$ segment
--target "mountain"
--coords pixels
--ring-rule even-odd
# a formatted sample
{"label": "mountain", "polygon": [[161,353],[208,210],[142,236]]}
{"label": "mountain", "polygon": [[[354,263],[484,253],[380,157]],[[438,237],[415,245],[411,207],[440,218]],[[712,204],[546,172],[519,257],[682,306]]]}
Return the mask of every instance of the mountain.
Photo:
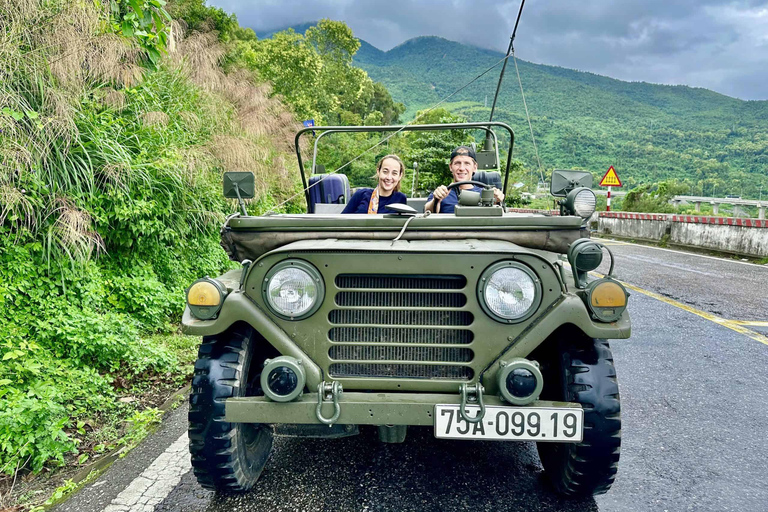
{"label": "mountain", "polygon": [[[584,168],[600,176],[613,164],[627,185],[674,179],[689,181],[693,192],[706,193],[716,186],[718,192],[757,196],[761,183],[768,189],[768,101],[743,101],[701,88],[622,81],[586,72],[528,62],[518,59],[517,63],[534,134],[543,166],[549,170],[556,168]],[[417,37],[385,52],[363,41],[354,62],[373,78],[385,84],[395,100],[406,104],[406,119],[448,97],[442,105],[474,121],[487,120],[504,54],[435,37]],[[493,120],[508,122],[516,132],[514,155],[528,167],[538,166],[518,82],[514,61],[510,58]],[[495,68],[458,92],[452,94],[495,63]]]}

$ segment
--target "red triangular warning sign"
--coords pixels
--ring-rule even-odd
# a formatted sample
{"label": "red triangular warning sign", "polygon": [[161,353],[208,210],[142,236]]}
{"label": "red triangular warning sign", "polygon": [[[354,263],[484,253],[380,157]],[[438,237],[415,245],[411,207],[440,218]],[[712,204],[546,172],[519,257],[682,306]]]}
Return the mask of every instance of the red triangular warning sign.
{"label": "red triangular warning sign", "polygon": [[613,166],[611,166],[603,177],[599,184],[602,188],[604,186],[619,187],[623,186]]}

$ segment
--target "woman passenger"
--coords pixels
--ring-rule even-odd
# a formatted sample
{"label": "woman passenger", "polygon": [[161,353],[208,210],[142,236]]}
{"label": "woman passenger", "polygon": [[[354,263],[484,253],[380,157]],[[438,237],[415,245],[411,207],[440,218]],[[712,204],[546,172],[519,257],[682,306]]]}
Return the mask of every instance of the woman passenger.
{"label": "woman passenger", "polygon": [[376,170],[376,176],[379,183],[375,189],[365,188],[358,189],[351,198],[342,213],[369,214],[386,213],[386,207],[390,204],[398,203],[406,204],[408,198],[400,191],[400,183],[404,173],[404,165],[401,159],[396,155],[386,155],[379,160]]}

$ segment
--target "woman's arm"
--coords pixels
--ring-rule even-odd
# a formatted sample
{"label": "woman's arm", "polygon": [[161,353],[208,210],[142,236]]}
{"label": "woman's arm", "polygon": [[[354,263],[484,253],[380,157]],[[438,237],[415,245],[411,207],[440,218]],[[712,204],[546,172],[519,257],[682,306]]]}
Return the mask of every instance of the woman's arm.
{"label": "woman's arm", "polygon": [[351,196],[349,203],[345,207],[341,213],[344,214],[352,214],[356,213],[359,206],[362,198],[366,190],[372,190],[370,189],[359,189]]}

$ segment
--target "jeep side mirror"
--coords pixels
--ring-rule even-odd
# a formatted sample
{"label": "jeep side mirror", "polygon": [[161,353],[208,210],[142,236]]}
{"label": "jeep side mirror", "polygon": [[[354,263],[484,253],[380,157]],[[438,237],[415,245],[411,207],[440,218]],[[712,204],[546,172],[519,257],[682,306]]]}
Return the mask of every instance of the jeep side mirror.
{"label": "jeep side mirror", "polygon": [[223,183],[223,193],[225,198],[237,198],[243,215],[246,216],[247,214],[243,200],[255,197],[255,184],[254,175],[250,172],[234,171],[224,172]]}
{"label": "jeep side mirror", "polygon": [[593,178],[591,173],[587,171],[563,170],[554,170],[552,174],[550,189],[550,193],[556,197],[566,197],[569,192],[576,188],[583,187],[591,189]]}

